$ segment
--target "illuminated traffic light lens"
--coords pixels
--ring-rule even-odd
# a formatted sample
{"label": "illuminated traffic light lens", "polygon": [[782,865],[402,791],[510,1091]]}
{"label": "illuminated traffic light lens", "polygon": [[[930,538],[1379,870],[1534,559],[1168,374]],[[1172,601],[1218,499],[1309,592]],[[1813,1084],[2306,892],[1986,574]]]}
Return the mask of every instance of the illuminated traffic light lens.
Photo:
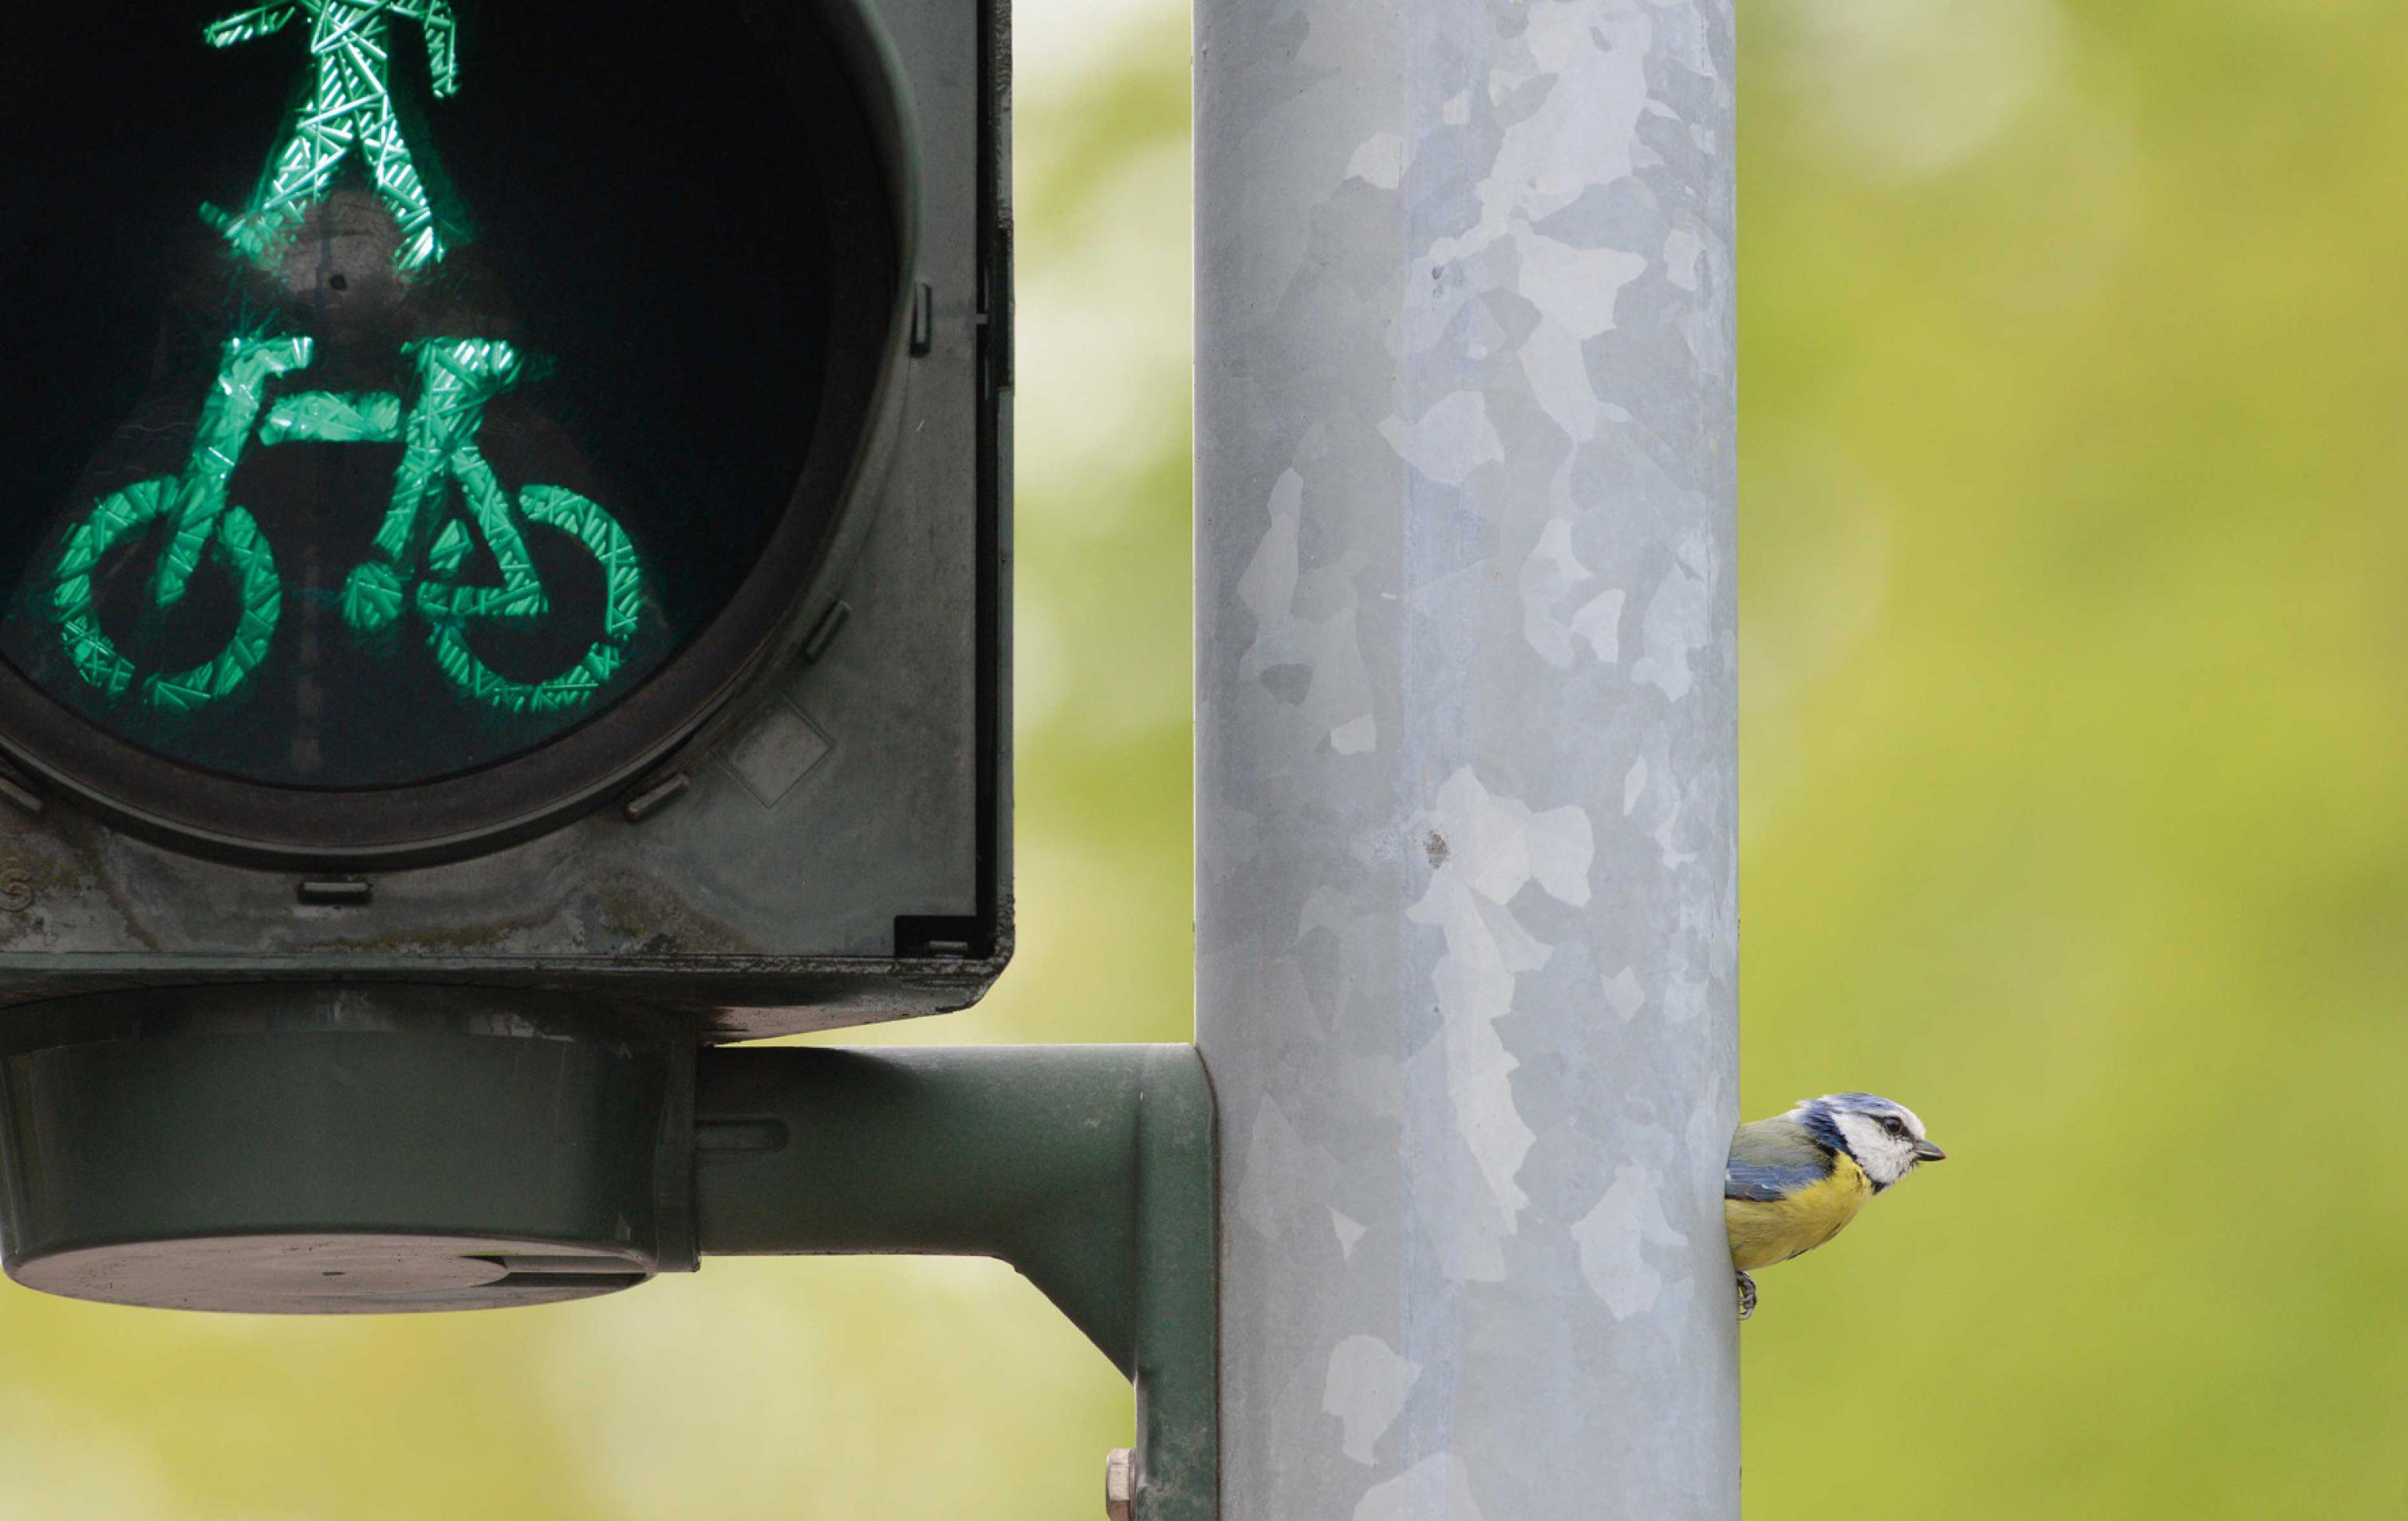
{"label": "illuminated traffic light lens", "polygon": [[16,16],[0,64],[0,111],[12,149],[0,165],[0,658],[51,703],[149,755],[234,781],[294,789],[373,789],[423,784],[494,766],[571,735],[659,677],[733,602],[790,513],[838,509],[799,492],[825,398],[838,224],[815,140],[811,78],[730,4],[600,7],[545,0],[299,0],[256,7],[102,2]]}

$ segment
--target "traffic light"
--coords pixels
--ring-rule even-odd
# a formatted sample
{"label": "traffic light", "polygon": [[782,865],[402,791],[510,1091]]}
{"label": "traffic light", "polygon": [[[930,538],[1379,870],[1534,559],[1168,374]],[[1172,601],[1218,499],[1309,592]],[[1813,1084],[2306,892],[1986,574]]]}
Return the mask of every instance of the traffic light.
{"label": "traffic light", "polygon": [[1010,954],[1008,611],[1010,263],[1002,0],[710,0],[598,7],[556,0],[93,0],[18,8],[0,54],[0,1256],[19,1283],[77,1298],[188,1309],[322,1313],[473,1309],[609,1293],[718,1253],[958,1252],[1013,1261],[1136,1383],[1140,1439],[1122,1483],[1146,1521],[1200,1521],[1215,1508],[1214,1177],[1210,1085],[1189,1047],[861,1054],[711,1049],[718,1043],[960,1007],[982,994]]}
{"label": "traffic light", "polygon": [[108,989],[384,982],[606,994],[683,1017],[710,1038],[776,1034],[968,1004],[1010,954],[1006,617],[1010,348],[1001,42],[988,7],[927,0],[710,0],[602,7],[545,0],[93,0],[17,9],[0,64],[0,996],[16,1004]]}

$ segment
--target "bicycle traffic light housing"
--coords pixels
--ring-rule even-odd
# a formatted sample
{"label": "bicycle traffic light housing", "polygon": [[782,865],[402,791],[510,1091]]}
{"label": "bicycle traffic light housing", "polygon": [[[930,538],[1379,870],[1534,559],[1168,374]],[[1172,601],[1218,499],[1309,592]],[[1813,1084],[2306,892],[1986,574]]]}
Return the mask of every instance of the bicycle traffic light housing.
{"label": "bicycle traffic light housing", "polygon": [[655,14],[542,0],[296,0],[269,6],[105,0],[17,19],[0,73],[15,151],[1,174],[0,459],[0,997],[15,1004],[122,986],[387,981],[608,992],[686,1017],[704,1037],[758,1036],[962,1006],[988,985],[1010,953],[1007,640],[1009,252],[1000,29],[987,7],[923,0],[727,0]]}
{"label": "bicycle traffic light housing", "polygon": [[[990,10],[937,0],[709,0],[660,13],[540,0],[102,0],[16,17],[0,65],[0,110],[20,148],[0,169],[0,1119],[8,1124],[7,1270],[65,1294],[222,1308],[424,1309],[601,1292],[695,1261],[673,1187],[699,1044],[953,1008],[974,1000],[1009,955],[1004,572],[1010,373],[1000,31]],[[258,1134],[280,1112],[283,1141],[206,1158],[160,1137]],[[527,1074],[553,1069],[546,1105],[528,1112]],[[350,1071],[338,1094],[305,1074]]]}
{"label": "bicycle traffic light housing", "polygon": [[1032,1278],[1137,1385],[1136,1515],[1201,1521],[1216,1510],[1213,1112],[1200,1062],[1188,1047],[853,1054],[709,1049],[717,1042],[960,1007],[983,992],[1010,953],[1007,578],[1011,349],[1004,0],[698,0],[670,11],[531,0],[91,0],[13,17],[0,80],[0,1247],[12,1278],[60,1294],[134,1304],[263,1312],[376,1312],[525,1305],[614,1291],[720,1253],[944,1251],[1001,1256]]}

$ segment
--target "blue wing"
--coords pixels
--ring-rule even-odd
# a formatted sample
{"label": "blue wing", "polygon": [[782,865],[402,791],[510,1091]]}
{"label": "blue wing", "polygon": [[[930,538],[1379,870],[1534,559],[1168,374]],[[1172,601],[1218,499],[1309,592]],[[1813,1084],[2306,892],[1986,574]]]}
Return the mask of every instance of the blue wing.
{"label": "blue wing", "polygon": [[1727,1167],[1725,1198],[1769,1202],[1779,1200],[1828,1176],[1832,1163],[1831,1153],[1797,1122],[1782,1117],[1741,1126],[1733,1136]]}
{"label": "blue wing", "polygon": [[1765,1166],[1734,1161],[1726,1168],[1725,1198],[1766,1202],[1775,1202],[1828,1177],[1828,1167],[1800,1166]]}

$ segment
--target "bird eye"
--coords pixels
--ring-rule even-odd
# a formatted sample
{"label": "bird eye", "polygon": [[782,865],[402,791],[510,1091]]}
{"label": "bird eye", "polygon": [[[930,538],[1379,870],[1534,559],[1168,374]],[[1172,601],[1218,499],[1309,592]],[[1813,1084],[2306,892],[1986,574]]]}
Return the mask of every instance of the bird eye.
{"label": "bird eye", "polygon": [[1893,1136],[1903,1137],[1907,1131],[1902,1120],[1895,1116],[1885,1116],[1880,1122],[1884,1129]]}

